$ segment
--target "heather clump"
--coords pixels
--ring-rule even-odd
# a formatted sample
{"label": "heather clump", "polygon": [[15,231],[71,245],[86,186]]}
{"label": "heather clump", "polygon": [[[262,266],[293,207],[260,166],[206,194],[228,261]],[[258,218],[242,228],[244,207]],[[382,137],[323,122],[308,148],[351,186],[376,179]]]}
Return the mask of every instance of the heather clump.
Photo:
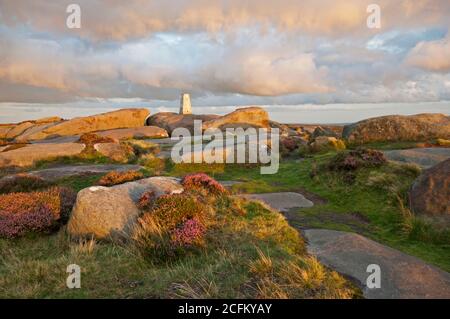
{"label": "heather clump", "polygon": [[353,171],[365,167],[377,167],[381,166],[387,162],[387,160],[382,152],[375,150],[362,148],[360,149],[354,150],[347,152],[342,152],[333,157],[328,164],[328,169],[334,171]]}
{"label": "heather clump", "polygon": [[196,173],[187,175],[183,178],[182,183],[183,187],[188,190],[203,189],[211,194],[216,195],[226,194],[228,192],[223,185],[222,185],[214,179],[203,173]]}
{"label": "heather clump", "polygon": [[50,232],[59,228],[59,226],[67,222],[70,212],[76,200],[76,194],[72,189],[61,187],[54,187],[47,190],[27,193],[13,193],[0,195],[0,237],[9,238],[19,237],[32,232]]}
{"label": "heather clump", "polygon": [[33,175],[24,173],[20,173],[15,175],[9,176],[0,180],[0,194],[12,193],[23,192],[28,192],[37,190],[49,187],[52,184],[38,176]]}
{"label": "heather clump", "polygon": [[135,242],[140,250],[145,256],[157,261],[166,261],[186,254],[190,251],[195,250],[202,247],[204,242],[204,236],[207,230],[211,211],[211,207],[206,204],[199,198],[186,193],[179,194],[163,195],[157,199],[153,199],[153,194],[144,192],[137,205],[143,210],[143,214],[138,220],[138,224],[134,236]]}
{"label": "heather clump", "polygon": [[144,177],[142,173],[138,171],[127,171],[123,172],[115,171],[111,171],[105,175],[98,181],[98,185],[103,186],[112,186],[141,179]]}

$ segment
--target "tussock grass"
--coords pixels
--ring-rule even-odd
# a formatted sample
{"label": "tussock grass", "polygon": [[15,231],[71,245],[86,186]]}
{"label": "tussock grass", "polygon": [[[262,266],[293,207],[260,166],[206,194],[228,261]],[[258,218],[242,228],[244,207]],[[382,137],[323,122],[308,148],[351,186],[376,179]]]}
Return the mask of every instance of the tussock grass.
{"label": "tussock grass", "polygon": [[[447,252],[450,245],[446,229],[429,223],[422,219],[414,219],[415,229],[410,235],[406,236],[400,225],[403,219],[401,209],[398,204],[397,193],[406,204],[407,193],[413,182],[421,172],[421,168],[413,164],[405,164],[389,162],[379,167],[364,167],[352,173],[352,179],[350,183],[344,173],[326,171],[322,168],[336,155],[335,151],[324,154],[317,154],[312,157],[306,158],[299,162],[294,160],[283,160],[280,164],[280,168],[277,174],[271,175],[261,175],[258,168],[233,166],[226,166],[223,173],[216,173],[215,178],[219,180],[238,180],[242,182],[231,187],[232,193],[258,193],[288,191],[308,191],[326,199],[326,203],[309,208],[299,209],[296,213],[304,217],[317,216],[314,222],[314,227],[348,231],[355,231],[355,228],[339,221],[339,215],[352,213],[356,212],[365,219],[363,235],[412,255],[416,256],[445,270],[450,271],[450,256]],[[330,215],[330,211],[337,216],[334,222],[328,219],[320,222],[321,213]]]}
{"label": "tussock grass", "polygon": [[[132,246],[91,241],[71,242],[63,230],[51,236],[27,237],[13,241],[0,240],[0,298],[103,298],[261,298],[265,297],[282,298],[287,297],[310,298],[347,298],[358,296],[358,291],[341,277],[321,267],[318,271],[305,253],[303,240],[279,213],[272,211],[257,203],[245,201],[231,198],[217,202],[216,216],[205,240],[206,246],[195,254],[190,254],[163,264],[149,262]],[[81,267],[81,289],[66,289],[65,282],[67,277],[66,266],[75,263]],[[304,271],[303,275],[289,274],[289,270],[297,272]],[[230,206],[236,206],[236,212],[230,212]],[[238,213],[241,208],[246,214]],[[278,289],[271,292],[271,287]]]}

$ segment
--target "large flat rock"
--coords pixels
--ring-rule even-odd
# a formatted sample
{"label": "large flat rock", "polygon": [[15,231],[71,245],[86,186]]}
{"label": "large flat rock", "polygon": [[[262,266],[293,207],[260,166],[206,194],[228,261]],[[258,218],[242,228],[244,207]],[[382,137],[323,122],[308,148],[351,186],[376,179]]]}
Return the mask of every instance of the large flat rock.
{"label": "large flat rock", "polygon": [[0,153],[0,167],[23,167],[32,166],[36,161],[49,159],[66,156],[74,156],[80,154],[86,146],[84,144],[74,143],[61,143],[59,144],[31,144],[21,148]]}
{"label": "large flat rock", "polygon": [[269,117],[267,111],[259,107],[246,107],[244,108],[240,108],[230,113],[225,115],[218,118],[212,119],[203,123],[203,130],[212,129],[216,128],[219,129],[224,129],[228,127],[232,128],[235,127],[258,127],[269,128]]}
{"label": "large flat rock", "polygon": [[154,126],[141,126],[143,127],[131,128],[126,128],[110,130],[96,132],[97,135],[111,138],[116,140],[120,140],[136,138],[142,139],[147,138],[159,138],[161,139],[169,137],[167,131],[162,128]]}
{"label": "large flat rock", "polygon": [[208,121],[220,117],[217,115],[211,115],[179,114],[174,113],[170,112],[160,112],[151,116],[147,119],[146,124],[150,126],[156,126],[164,129],[171,135],[173,131],[177,128],[184,128],[188,129],[192,134],[194,130],[194,120]]}
{"label": "large flat rock", "polygon": [[150,114],[147,109],[136,109],[122,109],[110,112],[84,117],[80,117],[58,123],[52,126],[33,133],[27,136],[27,141],[40,140],[54,137],[65,136],[70,136],[99,131],[123,128],[129,128],[140,127],[144,125],[146,119]]}
{"label": "large flat rock", "polygon": [[413,163],[418,165],[424,168],[428,168],[433,166],[449,158],[450,158],[450,148],[414,148],[416,149],[394,150],[384,151],[385,156],[390,160],[399,162],[408,163]]}
{"label": "large flat rock", "polygon": [[351,143],[359,144],[373,142],[396,141],[424,141],[432,139],[441,138],[445,139],[450,138],[450,117],[444,114],[439,114],[432,113],[428,114],[420,114],[408,116],[395,115],[391,115],[367,119],[344,127],[343,136]]}
{"label": "large flat rock", "polygon": [[[325,265],[358,281],[363,288],[364,297],[371,299],[384,298],[382,299],[450,298],[450,274],[424,262],[419,259],[373,241],[357,234],[330,230],[316,229],[312,229],[303,231],[308,243],[308,251],[319,259]],[[369,289],[365,284],[370,273],[366,269],[371,264],[379,265],[381,272],[381,287]]]}
{"label": "large flat rock", "polygon": [[263,202],[272,208],[279,211],[283,212],[287,212],[291,209],[296,208],[312,207],[314,205],[313,202],[307,199],[301,194],[293,192],[282,192],[278,193],[272,193],[250,194],[244,194],[239,196],[250,199],[259,200]]}

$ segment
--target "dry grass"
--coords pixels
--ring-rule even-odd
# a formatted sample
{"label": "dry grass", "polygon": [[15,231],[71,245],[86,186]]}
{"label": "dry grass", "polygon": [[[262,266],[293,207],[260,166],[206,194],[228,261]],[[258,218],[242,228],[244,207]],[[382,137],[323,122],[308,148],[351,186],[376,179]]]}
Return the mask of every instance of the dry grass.
{"label": "dry grass", "polygon": [[146,154],[152,154],[156,155],[160,152],[160,148],[158,144],[147,141],[145,140],[132,139],[122,142],[123,144],[131,146],[136,156],[138,156]]}
{"label": "dry grass", "polygon": [[183,283],[176,283],[172,284],[171,289],[173,292],[170,296],[174,298],[193,299],[206,299],[217,298],[219,295],[219,290],[217,286],[214,281],[210,281],[205,278],[198,278],[200,279],[193,280],[193,282],[184,281]]}
{"label": "dry grass", "polygon": [[439,245],[450,245],[450,230],[446,224],[439,224],[439,225],[432,221],[426,220],[424,218],[417,216],[405,205],[404,200],[400,195],[396,194],[396,197],[400,214],[400,218],[399,225],[400,231],[404,238],[418,241],[431,243]]}
{"label": "dry grass", "polygon": [[255,273],[256,279],[255,285],[257,293],[256,298],[267,299],[296,299],[300,298],[325,299],[341,299],[356,298],[360,296],[352,285],[336,272],[328,270],[313,257],[297,257],[290,261],[283,261],[274,266],[269,257],[265,257],[260,256],[256,263],[265,266]]}
{"label": "dry grass", "polygon": [[71,254],[78,255],[86,254],[88,255],[92,254],[95,248],[97,243],[95,239],[91,238],[92,239],[81,239],[75,244],[70,246]]}
{"label": "dry grass", "polygon": [[165,167],[165,161],[162,159],[157,157],[153,154],[151,153],[147,153],[149,154],[144,154],[139,157],[137,161],[139,165],[143,165],[150,175],[159,175],[164,171]]}
{"label": "dry grass", "polygon": [[[356,296],[356,291],[340,276],[323,268],[306,254],[303,240],[295,229],[290,227],[283,216],[260,204],[227,196],[202,198],[203,204],[213,210],[207,214],[208,229],[204,239],[205,246],[196,251],[162,263],[155,263],[147,258],[149,251],[148,247],[165,238],[165,230],[161,220],[151,218],[139,228],[143,233],[137,243],[146,249],[141,250],[132,245],[95,242],[91,240],[76,242],[70,240],[63,229],[50,236],[25,237],[12,241],[0,239],[0,297],[7,298],[203,298],[346,298]],[[68,289],[65,285],[67,264],[79,264],[82,269],[82,289]]]}

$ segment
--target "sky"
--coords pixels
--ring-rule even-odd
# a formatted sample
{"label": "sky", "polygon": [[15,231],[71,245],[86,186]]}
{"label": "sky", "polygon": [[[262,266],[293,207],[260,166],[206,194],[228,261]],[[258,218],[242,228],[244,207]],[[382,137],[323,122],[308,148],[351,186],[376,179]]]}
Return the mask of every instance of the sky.
{"label": "sky", "polygon": [[[147,107],[154,113],[160,111],[176,111],[181,92],[190,92],[195,113],[225,114],[238,106],[261,105],[268,110],[272,118],[283,122],[346,123],[377,115],[433,112],[450,113],[450,0],[440,0],[182,0],[68,0],[0,0],[0,123],[13,122],[54,115],[67,118],[98,113],[122,107]],[[81,7],[81,29],[67,28],[67,6],[74,3]],[[367,6],[376,3],[381,9],[381,28],[369,28]]]}

